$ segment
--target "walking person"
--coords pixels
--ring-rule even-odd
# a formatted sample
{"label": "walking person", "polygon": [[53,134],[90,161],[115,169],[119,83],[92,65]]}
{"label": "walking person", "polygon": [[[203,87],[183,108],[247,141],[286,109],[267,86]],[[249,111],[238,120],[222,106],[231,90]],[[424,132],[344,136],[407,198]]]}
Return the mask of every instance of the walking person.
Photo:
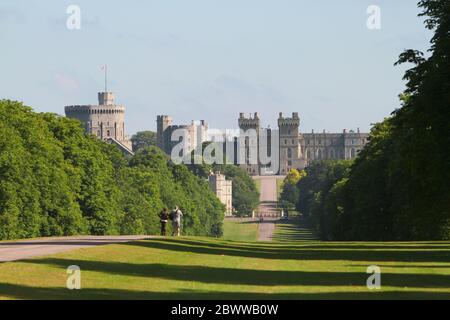
{"label": "walking person", "polygon": [[181,210],[176,206],[172,213],[173,220],[172,218],[172,236],[180,236],[181,230],[181,222],[183,214]]}
{"label": "walking person", "polygon": [[161,211],[160,215],[161,231],[161,236],[166,236],[166,228],[169,216],[168,213],[167,208],[165,208]]}

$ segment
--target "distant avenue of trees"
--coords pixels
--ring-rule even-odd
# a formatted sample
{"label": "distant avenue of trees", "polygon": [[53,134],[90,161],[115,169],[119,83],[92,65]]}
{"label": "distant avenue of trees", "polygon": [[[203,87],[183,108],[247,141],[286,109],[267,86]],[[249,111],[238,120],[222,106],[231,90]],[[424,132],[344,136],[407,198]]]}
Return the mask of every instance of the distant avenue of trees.
{"label": "distant avenue of trees", "polygon": [[450,57],[450,0],[425,0],[418,2],[423,11],[426,27],[435,32],[431,42],[430,57],[425,59],[423,53],[413,50],[408,50],[401,54],[397,64],[410,63],[415,66],[406,72],[404,78],[407,82],[407,88],[401,96],[402,107],[394,111],[391,116],[372,128],[369,142],[353,163],[341,161],[315,163],[304,171],[306,175],[294,184],[285,183],[284,199],[292,201],[292,194],[296,199],[297,209],[310,219],[323,240],[437,240],[450,238]]}
{"label": "distant avenue of trees", "polygon": [[183,165],[174,165],[164,153],[155,147],[143,147],[132,157],[127,158],[114,146],[100,141],[94,137],[86,136],[78,121],[46,113],[36,113],[21,103],[0,99],[0,239],[12,239],[45,236],[55,236],[81,234],[156,234],[160,225],[158,214],[164,207],[173,208],[176,204],[184,210],[183,233],[187,235],[221,236],[224,207],[210,190],[206,181],[194,175]]}

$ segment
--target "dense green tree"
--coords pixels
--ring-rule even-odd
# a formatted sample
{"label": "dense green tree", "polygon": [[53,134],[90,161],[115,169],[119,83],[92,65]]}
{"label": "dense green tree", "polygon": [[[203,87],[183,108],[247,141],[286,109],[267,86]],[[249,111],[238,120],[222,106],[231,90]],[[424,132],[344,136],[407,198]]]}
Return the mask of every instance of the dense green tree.
{"label": "dense green tree", "polygon": [[303,170],[300,171],[296,169],[291,169],[283,181],[281,194],[279,199],[285,204],[289,203],[295,205],[297,202],[299,195],[299,191],[297,187],[299,180],[305,176],[306,172]]}
{"label": "dense green tree", "polygon": [[355,160],[348,173],[339,178],[340,174],[331,175],[332,179],[323,179],[323,172],[316,166],[307,169],[307,177],[299,181],[299,195],[298,208],[313,218],[322,238],[336,240],[434,240],[450,238],[450,150],[448,146],[450,142],[450,63],[450,2],[446,0],[423,0],[418,3],[423,10],[426,27],[434,31],[428,58],[421,52],[414,50],[407,50],[401,54],[397,64],[409,63],[415,65],[406,72],[404,78],[407,82],[407,88],[401,96],[402,106],[393,112],[390,117],[375,125],[371,131],[369,142]]}
{"label": "dense green tree", "polygon": [[407,50],[401,55],[397,64],[410,63],[415,66],[406,72],[404,78],[407,82],[407,88],[402,96],[402,107],[395,111],[390,118],[375,127],[371,135],[371,141],[353,167],[349,177],[348,192],[352,196],[346,201],[345,215],[351,225],[351,231],[347,236],[355,239],[392,240],[421,240],[448,239],[450,235],[450,166],[450,148],[446,147],[450,141],[450,103],[450,2],[441,0],[420,1],[419,6],[424,10],[421,16],[425,16],[426,27],[434,31],[429,58],[425,58],[423,53],[413,50]]}
{"label": "dense green tree", "polygon": [[156,132],[150,131],[140,131],[142,132],[138,132],[131,137],[133,151],[135,152],[141,149],[146,147],[157,146],[157,139]]}
{"label": "dense green tree", "polygon": [[335,161],[320,161],[314,162],[306,168],[304,176],[298,181],[297,186],[299,195],[297,205],[297,209],[304,217],[308,219],[322,239],[329,239],[334,237],[333,229],[330,223],[330,217],[336,214],[334,207],[328,207],[329,199],[334,199],[338,192],[335,188],[337,182],[346,177],[350,166],[351,162],[347,160],[337,160]]}
{"label": "dense green tree", "polygon": [[223,207],[204,181],[193,174],[184,166],[175,166],[158,148],[142,149],[134,157],[126,158],[117,147],[105,143],[92,136],[86,136],[82,127],[78,121],[51,114],[39,114],[17,102],[0,100],[0,239],[7,239],[46,236],[82,234],[156,234],[159,228],[158,214],[163,207],[181,206],[185,210],[184,233],[193,235],[220,236],[222,232]]}

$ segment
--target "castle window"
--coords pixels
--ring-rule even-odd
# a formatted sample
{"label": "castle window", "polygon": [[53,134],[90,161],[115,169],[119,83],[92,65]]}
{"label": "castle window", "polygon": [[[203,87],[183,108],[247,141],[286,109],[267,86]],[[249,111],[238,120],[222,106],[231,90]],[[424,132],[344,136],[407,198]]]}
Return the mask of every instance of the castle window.
{"label": "castle window", "polygon": [[286,138],[284,142],[286,146],[287,143],[287,139]]}
{"label": "castle window", "polygon": [[110,134],[110,130],[107,130],[107,135],[109,138]]}
{"label": "castle window", "polygon": [[291,134],[291,130],[289,129],[288,131],[288,135],[290,135]]}
{"label": "castle window", "polygon": [[293,149],[289,148],[287,150],[287,156],[288,158],[292,158],[292,150]]}
{"label": "castle window", "polygon": [[352,148],[351,151],[351,158],[354,158],[356,156],[356,152],[354,148]]}
{"label": "castle window", "polygon": [[322,142],[319,138],[318,143],[320,146],[322,143]]}
{"label": "castle window", "polygon": [[288,166],[291,166],[292,165],[292,161],[290,159],[288,162]]}

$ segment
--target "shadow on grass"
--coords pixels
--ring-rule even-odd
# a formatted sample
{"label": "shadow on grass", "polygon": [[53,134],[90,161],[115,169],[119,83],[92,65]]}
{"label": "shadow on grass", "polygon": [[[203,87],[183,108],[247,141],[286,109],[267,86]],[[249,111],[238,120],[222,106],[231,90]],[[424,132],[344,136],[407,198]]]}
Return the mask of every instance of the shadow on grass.
{"label": "shadow on grass", "polygon": [[309,226],[302,221],[297,219],[293,220],[281,220],[277,222],[275,232],[272,238],[273,241],[281,242],[292,241],[303,241],[318,240],[317,236],[314,233]]}
{"label": "shadow on grass", "polygon": [[[64,269],[73,264],[78,265],[84,271],[92,271],[116,275],[184,281],[191,281],[208,284],[214,284],[270,286],[342,286],[365,285],[367,277],[365,268],[361,268],[361,272],[301,271],[277,270],[259,270],[201,266],[160,264],[141,264],[116,262],[47,258],[41,259],[24,260],[25,263],[50,265]],[[450,275],[434,274],[400,273],[390,273],[382,272],[383,285],[402,288],[406,287],[423,288],[450,288]]]}
{"label": "shadow on grass", "polygon": [[374,292],[339,292],[317,293],[288,293],[278,294],[246,292],[230,292],[214,291],[210,292],[187,290],[182,290],[175,292],[135,291],[119,289],[97,288],[83,288],[80,290],[69,290],[65,288],[50,288],[34,287],[12,284],[8,284],[0,283],[0,296],[16,299],[35,299],[44,300],[67,299],[114,300],[120,299],[127,300],[237,300],[319,300],[370,299],[411,299],[446,300],[450,299],[450,293],[444,293],[422,292],[418,291],[410,292],[395,291],[387,292],[380,291]]}
{"label": "shadow on grass", "polygon": [[257,243],[250,245],[228,242],[215,243],[185,239],[153,239],[151,240],[140,241],[126,244],[137,246],[164,250],[195,253],[200,254],[223,255],[267,259],[319,260],[375,261],[410,262],[450,262],[450,245],[433,250],[421,249],[417,249],[411,246],[404,250],[394,250],[384,247],[379,247],[382,249],[375,249],[355,243],[352,247],[347,245],[342,248],[338,245],[325,248],[321,245],[313,246],[290,245],[282,246],[270,246],[266,244],[259,246]]}

